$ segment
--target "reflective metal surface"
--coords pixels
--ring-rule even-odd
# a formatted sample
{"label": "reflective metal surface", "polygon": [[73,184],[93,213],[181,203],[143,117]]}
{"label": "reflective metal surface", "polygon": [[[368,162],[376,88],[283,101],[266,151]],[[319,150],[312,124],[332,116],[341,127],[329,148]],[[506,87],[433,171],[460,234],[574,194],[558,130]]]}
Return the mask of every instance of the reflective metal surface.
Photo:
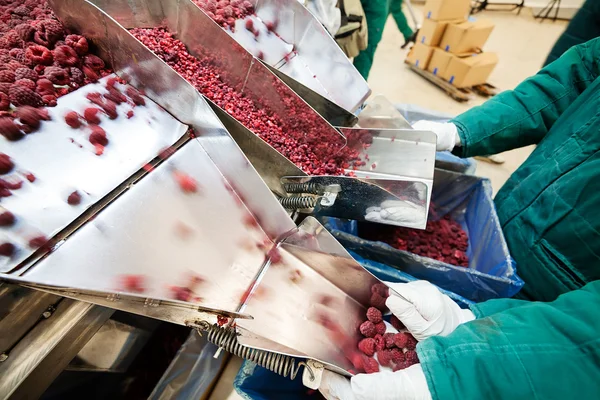
{"label": "reflective metal surface", "polygon": [[358,126],[362,128],[393,129],[412,129],[411,125],[386,97],[382,95],[378,95],[369,99],[365,107],[359,114]]}

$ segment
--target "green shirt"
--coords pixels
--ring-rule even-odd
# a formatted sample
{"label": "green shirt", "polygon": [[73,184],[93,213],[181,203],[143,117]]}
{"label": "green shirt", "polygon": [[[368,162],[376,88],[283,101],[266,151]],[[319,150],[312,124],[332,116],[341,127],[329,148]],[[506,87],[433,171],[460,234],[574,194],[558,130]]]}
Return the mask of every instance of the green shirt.
{"label": "green shirt", "polygon": [[432,338],[419,343],[418,352],[434,399],[487,399],[494,398],[585,399],[600,398],[600,282],[593,282],[600,279],[600,78],[600,38],[573,48],[512,91],[505,92],[452,120],[457,125],[462,146],[455,150],[462,156],[492,154],[532,144],[538,146],[498,193],[495,200],[500,221],[510,250],[525,285],[519,295],[521,299],[543,301],[548,303],[506,299],[493,300],[474,306],[473,310],[479,319],[460,327],[446,338]]}

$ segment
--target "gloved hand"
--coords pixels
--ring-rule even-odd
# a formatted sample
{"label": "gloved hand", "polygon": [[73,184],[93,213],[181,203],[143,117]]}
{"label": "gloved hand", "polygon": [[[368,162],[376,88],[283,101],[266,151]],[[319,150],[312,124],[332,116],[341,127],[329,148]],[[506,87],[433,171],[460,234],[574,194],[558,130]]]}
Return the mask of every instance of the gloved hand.
{"label": "gloved hand", "polygon": [[467,309],[462,309],[449,297],[441,292],[433,285],[426,281],[416,281],[407,283],[388,283],[388,286],[405,298],[400,298],[391,292],[386,301],[386,305],[390,310],[406,327],[417,340],[421,341],[433,336],[446,336],[451,333],[461,324],[475,319],[473,312]]}
{"label": "gloved hand", "polygon": [[437,136],[437,140],[436,151],[452,151],[455,146],[460,146],[461,143],[457,128],[453,123],[444,123],[421,120],[413,124],[413,129],[418,130],[433,131]]}
{"label": "gloved hand", "polygon": [[349,380],[342,376],[330,371],[324,371],[321,383],[319,390],[327,400],[431,400],[431,395],[426,380],[425,376],[420,364],[415,364],[406,369],[395,372],[386,371],[372,374],[360,374],[353,377]]}

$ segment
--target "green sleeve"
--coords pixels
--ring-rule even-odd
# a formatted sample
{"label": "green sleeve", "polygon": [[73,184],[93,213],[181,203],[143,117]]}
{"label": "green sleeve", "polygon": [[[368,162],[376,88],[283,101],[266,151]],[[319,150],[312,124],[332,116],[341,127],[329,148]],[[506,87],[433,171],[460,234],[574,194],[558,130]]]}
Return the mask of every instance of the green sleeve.
{"label": "green sleeve", "polygon": [[489,100],[482,105],[471,109],[452,120],[457,127],[462,146],[455,148],[455,154],[464,157],[492,154],[537,143],[541,140],[560,116],[572,103],[600,74],[600,37],[572,48],[563,54],[560,58],[520,84],[513,90],[503,92]]}
{"label": "green sleeve", "polygon": [[533,302],[524,302],[520,305],[462,325],[448,337],[432,337],[418,344],[417,350],[433,399],[511,399],[564,399],[568,398],[587,399],[598,398],[600,391],[600,281],[595,281],[578,290],[564,294],[551,303]]}

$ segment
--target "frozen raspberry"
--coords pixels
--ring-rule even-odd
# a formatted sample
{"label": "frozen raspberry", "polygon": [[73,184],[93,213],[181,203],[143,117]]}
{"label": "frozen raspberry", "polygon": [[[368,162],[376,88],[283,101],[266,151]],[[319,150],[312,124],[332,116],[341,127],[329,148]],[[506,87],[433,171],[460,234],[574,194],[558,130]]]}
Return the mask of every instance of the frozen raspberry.
{"label": "frozen raspberry", "polygon": [[26,66],[15,60],[12,60],[5,65],[5,69],[12,70],[10,71],[15,71],[20,68],[26,68]]}
{"label": "frozen raspberry", "polygon": [[272,32],[276,30],[278,24],[277,21],[269,21],[265,23],[265,24],[269,32]]}
{"label": "frozen raspberry", "polygon": [[28,17],[32,10],[30,8],[23,4],[21,4],[13,9],[12,12],[14,14],[25,17]]}
{"label": "frozen raspberry", "polygon": [[399,349],[405,349],[407,345],[409,340],[408,338],[408,334],[402,332],[400,333],[395,334],[393,339],[394,343]]}
{"label": "frozen raspberry", "polygon": [[100,71],[105,68],[105,66],[104,61],[100,58],[92,54],[89,54],[84,57],[83,61],[83,65],[86,67],[90,68],[95,71]]}
{"label": "frozen raspberry", "polygon": [[254,27],[253,22],[251,19],[247,19],[245,23],[245,27],[248,31],[252,32],[254,31]]}
{"label": "frozen raspberry", "polygon": [[36,92],[42,96],[51,95],[55,95],[55,91],[54,84],[49,80],[45,78],[44,78],[37,80],[36,87]]}
{"label": "frozen raspberry", "polygon": [[370,337],[371,338],[375,336],[377,332],[376,331],[375,325],[371,322],[370,321],[366,321],[361,324],[359,329],[362,335],[366,337]]}
{"label": "frozen raspberry", "polygon": [[383,335],[386,331],[386,326],[384,322],[380,322],[380,323],[375,324],[375,327],[377,334]]}
{"label": "frozen raspberry", "polygon": [[12,180],[6,180],[0,179],[0,188],[11,190],[18,190],[22,188],[23,182],[24,181],[11,179]]}
{"label": "frozen raspberry", "polygon": [[131,119],[134,115],[134,111],[133,110],[129,110],[126,115],[127,119]]}
{"label": "frozen raspberry", "polygon": [[36,83],[31,80],[27,79],[19,79],[15,81],[15,84],[26,88],[32,91],[35,91],[36,87]]}
{"label": "frozen raspberry", "polygon": [[188,288],[186,287],[174,286],[173,286],[169,289],[171,289],[171,297],[177,300],[184,301],[189,301],[192,295],[192,291]]}
{"label": "frozen raspberry", "polygon": [[78,68],[72,66],[69,70],[69,74],[72,82],[79,85],[83,84],[85,81],[85,76],[83,72]]}
{"label": "frozen raspberry", "polygon": [[389,290],[387,286],[385,284],[381,283],[377,283],[373,285],[372,284],[371,291],[373,293],[377,293],[381,296],[387,298],[389,295]]}
{"label": "frozen raspberry", "polygon": [[383,336],[385,343],[385,347],[389,349],[395,346],[394,339],[395,334],[393,333],[385,333]]}
{"label": "frozen raspberry", "polygon": [[83,65],[82,70],[87,79],[91,82],[96,82],[100,78],[99,74],[91,68]]}
{"label": "frozen raspberry", "polygon": [[55,44],[56,42],[64,37],[64,30],[62,26],[58,21],[50,19],[45,19],[38,22],[36,26],[36,31],[34,34],[34,42],[41,45],[49,47]]}
{"label": "frozen raspberry", "polygon": [[48,239],[44,236],[40,235],[29,240],[28,244],[30,248],[36,249],[40,248],[44,246],[48,243]]}
{"label": "frozen raspberry", "polygon": [[404,329],[405,329],[405,327],[403,323],[394,315],[392,315],[390,319],[390,322],[393,327],[397,330],[400,331]]}
{"label": "frozen raspberry", "polygon": [[12,83],[2,82],[0,82],[0,93],[3,93],[8,95],[9,90]]}
{"label": "frozen raspberry", "polygon": [[376,343],[376,350],[379,351],[383,350],[386,348],[385,344],[385,340],[381,334],[377,334],[374,338]]}
{"label": "frozen raspberry", "polygon": [[[25,52],[23,49],[19,48],[15,48],[10,50],[9,54],[11,58],[20,63],[24,63],[25,61]],[[6,61],[9,62],[10,60]]]}
{"label": "frozen raspberry", "polygon": [[385,310],[386,309],[386,305],[385,304],[386,298],[382,297],[379,293],[372,293],[370,301],[371,306],[381,310]]}
{"label": "frozen raspberry", "polygon": [[25,54],[25,63],[30,66],[43,65],[52,65],[53,61],[53,57],[51,52],[47,48],[37,45],[27,47]]}
{"label": "frozen raspberry", "polygon": [[25,176],[28,181],[32,183],[36,181],[36,178],[34,174],[32,173],[26,173],[26,175]]}
{"label": "frozen raspberry", "polygon": [[91,92],[86,95],[86,98],[91,102],[99,106],[103,106],[104,105],[104,101],[102,96],[100,93],[96,92]]}
{"label": "frozen raspberry", "polygon": [[375,324],[381,323],[382,319],[382,314],[380,310],[374,307],[370,307],[367,311],[366,315],[367,319]]}
{"label": "frozen raspberry", "polygon": [[9,97],[12,104],[16,106],[29,105],[35,107],[40,107],[43,103],[41,96],[35,92],[22,86],[13,84],[9,90]]}
{"label": "frozen raspberry", "polygon": [[2,117],[0,120],[0,134],[4,136],[7,140],[12,141],[16,141],[21,139],[24,135],[19,128],[13,121],[11,118],[6,117]]}
{"label": "frozen raspberry", "polygon": [[407,366],[413,365],[419,363],[418,355],[417,355],[416,351],[412,350],[410,350],[405,353],[404,354],[406,363],[408,364]]}
{"label": "frozen raspberry", "polygon": [[9,211],[5,211],[1,213],[0,214],[0,227],[9,227],[13,225],[16,221],[14,214]]}
{"label": "frozen raspberry", "polygon": [[409,350],[415,350],[418,342],[411,333],[406,333],[407,337],[407,341],[406,348]]}
{"label": "frozen raspberry", "polygon": [[79,205],[81,202],[81,196],[78,191],[74,191],[69,195],[67,199],[67,203],[70,205]]}
{"label": "frozen raspberry", "polygon": [[50,107],[53,107],[57,105],[57,97],[54,95],[45,95],[41,97],[44,104]]}
{"label": "frozen raspberry", "polygon": [[363,356],[363,361],[362,359],[363,367],[364,369],[367,374],[379,372],[379,365],[375,359],[371,357]]}
{"label": "frozen raspberry", "polygon": [[390,351],[391,355],[391,358],[394,363],[399,363],[404,361],[405,359],[404,353],[400,349],[396,348],[392,348]]}
{"label": "frozen raspberry", "polygon": [[125,275],[121,277],[121,285],[123,288],[123,290],[136,293],[143,293],[146,289],[145,280],[142,275]]}
{"label": "frozen raspberry", "polygon": [[119,78],[115,76],[112,76],[106,80],[106,87],[107,89],[111,88],[116,89],[116,84],[119,83]]}
{"label": "frozen raspberry", "polygon": [[4,93],[0,92],[0,111],[8,111],[10,107],[10,100],[8,95]]}
{"label": "frozen raspberry", "polygon": [[2,48],[8,49],[17,48],[21,48],[23,45],[23,41],[18,33],[14,30],[10,30],[2,35],[1,44]]}
{"label": "frozen raspberry", "polygon": [[393,351],[385,349],[387,350],[379,351],[377,353],[377,358],[380,365],[384,367],[392,367],[392,352]]}
{"label": "frozen raspberry", "polygon": [[0,256],[11,257],[15,253],[16,247],[11,243],[6,242],[1,244],[0,245]]}
{"label": "frozen raspberry", "polygon": [[33,37],[35,32],[35,28],[29,24],[27,23],[23,23],[18,25],[14,28],[15,31],[24,42],[28,42],[33,40]]}
{"label": "frozen raspberry", "polygon": [[15,81],[15,72],[11,70],[0,70],[0,82],[2,82],[11,83]]}
{"label": "frozen raspberry", "polygon": [[126,89],[126,93],[135,105],[140,106],[145,106],[145,100],[138,91],[134,88],[130,86],[129,85]]}
{"label": "frozen raspberry", "polygon": [[117,104],[119,104],[123,103],[127,101],[127,99],[121,92],[114,88],[109,88],[107,93],[103,95],[106,99],[111,101]]}
{"label": "frozen raspberry", "polygon": [[69,75],[65,69],[58,67],[53,66],[45,67],[44,73],[44,77],[51,81],[53,83],[57,85],[66,85],[70,82]]}
{"label": "frozen raspberry", "polygon": [[28,79],[34,82],[38,80],[39,76],[32,70],[28,68],[20,68],[15,71],[15,80],[26,79]]}
{"label": "frozen raspberry", "polygon": [[[282,256],[281,253],[277,247],[273,247],[267,252],[267,256],[271,262],[271,264],[276,265],[280,264],[282,260]],[[255,222],[256,220],[252,217]]]}
{"label": "frozen raspberry", "polygon": [[15,114],[19,119],[21,123],[26,125],[30,127],[35,130],[39,128],[42,119],[37,109],[33,107],[29,106],[22,106],[17,108]]}
{"label": "frozen raspberry", "polygon": [[65,39],[65,43],[69,46],[74,49],[76,53],[80,56],[84,56],[88,53],[89,49],[88,43],[85,37],[78,35],[68,35]]}
{"label": "frozen raspberry", "polygon": [[376,342],[373,338],[365,338],[367,339],[363,339],[358,343],[358,347],[361,352],[368,356],[373,356],[375,352]]}
{"label": "frozen raspberry", "polygon": [[53,50],[54,61],[63,67],[72,67],[76,66],[79,62],[79,58],[77,54],[74,49],[66,45],[58,46]]}
{"label": "frozen raspberry", "polygon": [[81,125],[80,117],[78,113],[74,111],[69,111],[65,116],[65,121],[71,128],[76,129],[80,127]]}
{"label": "frozen raspberry", "polygon": [[109,142],[108,137],[107,139],[106,132],[100,127],[95,125],[91,127],[92,132],[89,137],[89,142],[94,145],[106,146]]}
{"label": "frozen raspberry", "polygon": [[98,115],[101,111],[100,109],[93,107],[89,107],[84,110],[84,112],[83,117],[86,121],[88,124],[92,124],[97,125],[101,123],[101,121]]}
{"label": "frozen raspberry", "polygon": [[14,164],[9,156],[3,153],[0,153],[0,175],[3,175],[8,173],[12,171],[14,167]]}
{"label": "frozen raspberry", "polygon": [[177,170],[173,172],[173,176],[176,181],[184,193],[196,193],[198,189],[198,185],[196,180],[187,174]]}

